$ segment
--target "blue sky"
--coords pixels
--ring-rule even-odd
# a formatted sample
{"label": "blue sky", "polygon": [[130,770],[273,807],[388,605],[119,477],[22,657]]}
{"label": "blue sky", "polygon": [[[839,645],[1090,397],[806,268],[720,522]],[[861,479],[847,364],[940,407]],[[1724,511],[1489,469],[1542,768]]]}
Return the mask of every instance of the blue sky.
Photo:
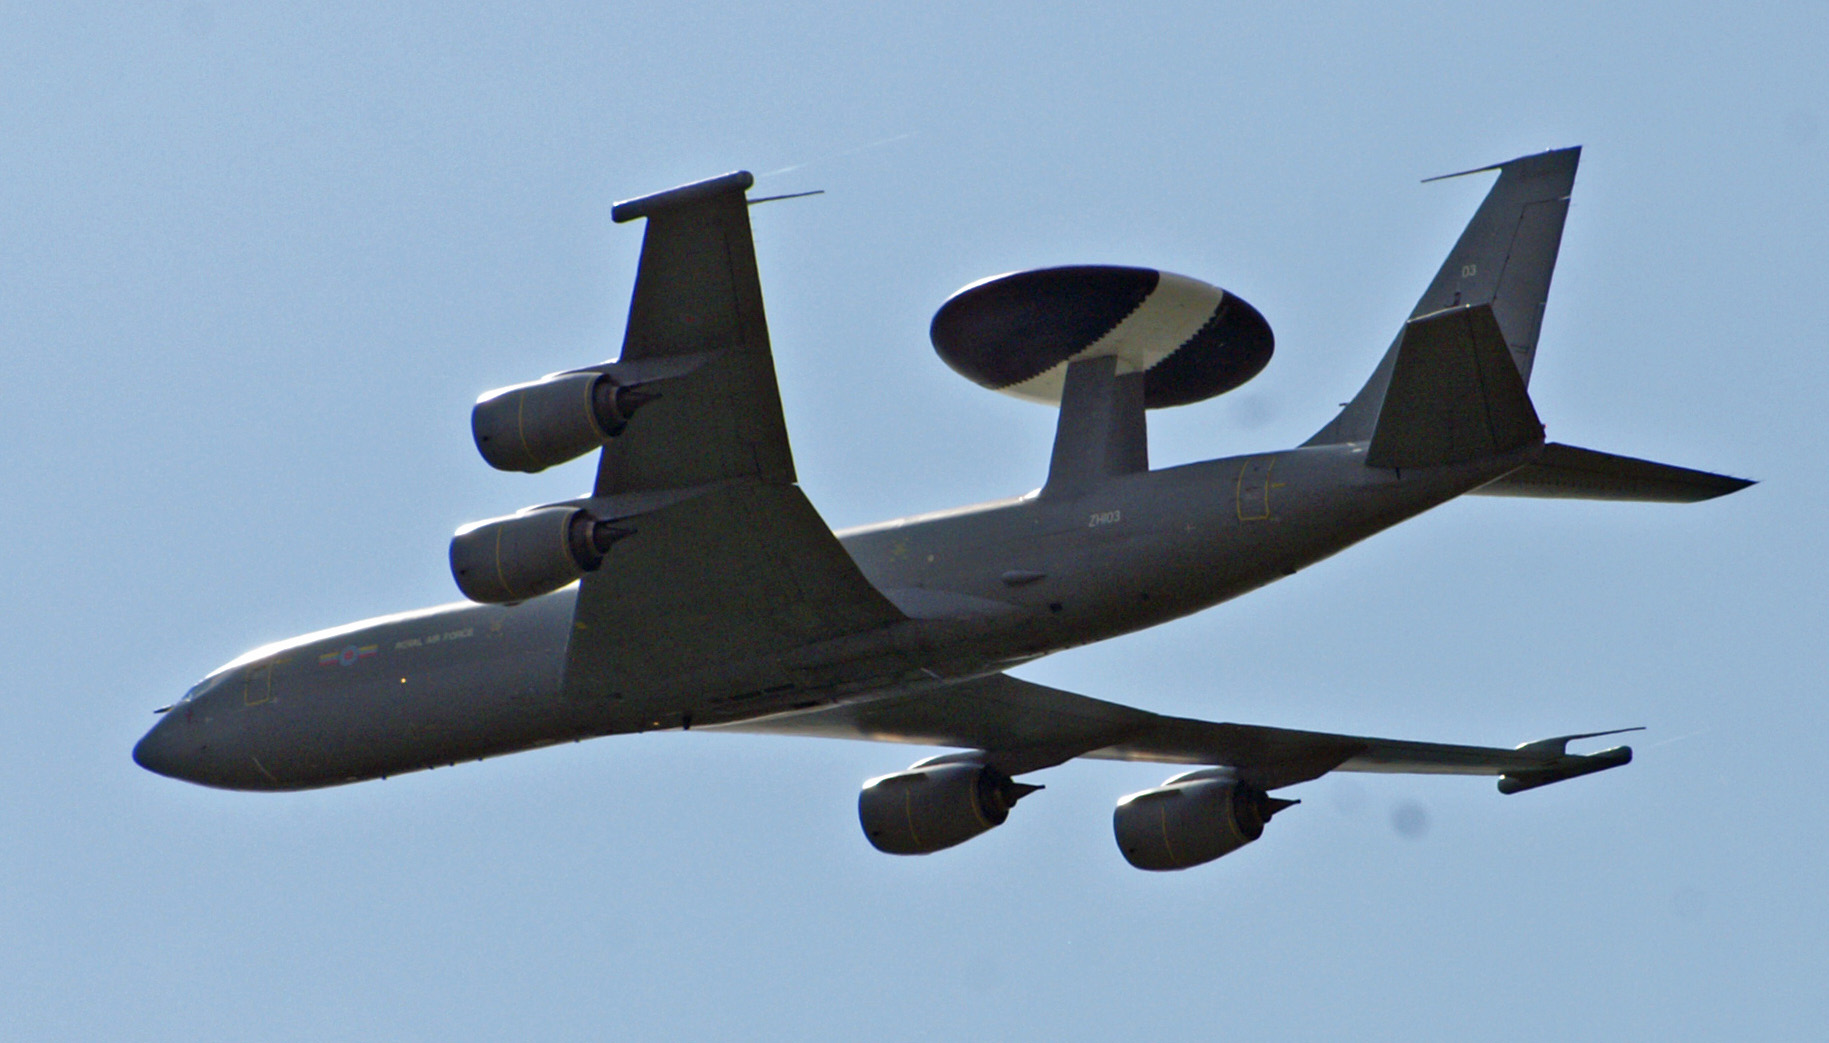
{"label": "blue sky", "polygon": [[[1817,446],[1828,383],[1829,10],[1820,5],[1312,4],[1277,12],[1225,5],[665,4],[11,4],[0,9],[0,403],[9,603],[0,633],[9,721],[0,755],[0,1038],[40,1039],[1131,1038],[1817,1038],[1825,1021],[1825,817],[1825,493]],[[610,739],[351,787],[283,796],[211,792],[140,772],[127,751],[161,706],[209,669],[257,644],[345,621],[454,599],[444,548],[456,525],[587,488],[588,463],[525,478],[490,471],[470,446],[467,409],[479,391],[616,354],[640,233],[609,221],[612,201],[741,167],[767,192],[828,191],[752,212],[784,401],[804,488],[835,527],[1027,491],[1044,472],[1053,414],[958,379],[926,345],[927,319],[953,289],[990,273],[1065,262],[1154,265],[1221,285],[1254,303],[1278,334],[1270,368],[1231,396],[1151,418],[1158,465],[1299,443],[1360,385],[1487,186],[1421,178],[1572,143],[1586,146],[1531,390],[1554,439],[1761,479],[1749,492],[1690,507],[1474,499],[1449,505],[1272,587],[1183,622],[1034,664],[1023,676],[1166,713],[1491,745],[1592,728],[1648,724],[1631,768],[1505,799],[1486,780],[1334,776],[1306,785],[1258,845],[1182,875],[1131,871],[1110,841],[1111,803],[1165,775],[1148,765],[1064,765],[1003,829],[936,857],[896,860],[870,850],[855,824],[855,786],[918,750],[691,733]]]}

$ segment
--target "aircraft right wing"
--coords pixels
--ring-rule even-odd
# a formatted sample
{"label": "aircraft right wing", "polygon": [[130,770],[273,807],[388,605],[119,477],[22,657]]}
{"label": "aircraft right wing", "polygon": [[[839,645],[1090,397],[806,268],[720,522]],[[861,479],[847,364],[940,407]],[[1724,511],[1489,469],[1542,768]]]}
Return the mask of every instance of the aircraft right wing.
{"label": "aircraft right wing", "polygon": [[1164,716],[998,674],[905,695],[717,726],[719,730],[884,741],[984,751],[984,762],[1011,776],[1037,770],[1077,757],[1232,767],[1245,782],[1267,791],[1311,780],[1334,770],[1391,773],[1496,775],[1501,792],[1511,793],[1629,763],[1632,751],[1623,746],[1586,755],[1568,754],[1568,742],[1615,733],[1601,732],[1556,737],[1508,749],[1353,736]]}

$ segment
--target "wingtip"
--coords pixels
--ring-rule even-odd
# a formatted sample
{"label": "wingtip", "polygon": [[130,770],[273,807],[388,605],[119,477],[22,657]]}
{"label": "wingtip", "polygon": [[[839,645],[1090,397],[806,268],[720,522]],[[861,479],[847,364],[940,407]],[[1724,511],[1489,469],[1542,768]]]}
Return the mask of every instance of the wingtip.
{"label": "wingtip", "polygon": [[754,177],[749,171],[739,170],[725,174],[613,204],[611,212],[612,221],[622,223],[646,217],[658,212],[687,205],[721,194],[746,192],[754,183]]}
{"label": "wingtip", "polygon": [[1497,781],[1498,792],[1509,795],[1630,764],[1634,756],[1629,746],[1619,746],[1585,755],[1565,756],[1561,762],[1548,768],[1506,773]]}

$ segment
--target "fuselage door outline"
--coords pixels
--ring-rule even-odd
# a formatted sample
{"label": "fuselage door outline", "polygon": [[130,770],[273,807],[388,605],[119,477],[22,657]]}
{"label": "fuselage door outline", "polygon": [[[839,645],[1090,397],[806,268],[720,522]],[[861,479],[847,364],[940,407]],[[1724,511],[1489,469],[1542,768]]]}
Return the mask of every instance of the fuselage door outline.
{"label": "fuselage door outline", "polygon": [[1275,455],[1250,457],[1242,464],[1236,484],[1236,510],[1238,519],[1242,522],[1269,520],[1271,516],[1270,495],[1272,486],[1271,475],[1276,459]]}

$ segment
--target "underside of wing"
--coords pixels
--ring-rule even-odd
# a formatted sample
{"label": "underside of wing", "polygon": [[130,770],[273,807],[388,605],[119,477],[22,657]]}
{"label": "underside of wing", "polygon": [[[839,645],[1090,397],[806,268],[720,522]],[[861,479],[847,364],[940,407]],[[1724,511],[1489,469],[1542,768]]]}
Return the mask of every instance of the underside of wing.
{"label": "underside of wing", "polygon": [[597,570],[583,577],[566,666],[565,691],[574,698],[634,694],[685,684],[716,687],[720,669],[737,687],[791,682],[771,673],[773,660],[795,648],[893,624],[903,616],[869,583],[797,486],[776,383],[744,194],[753,178],[741,172],[616,205],[615,219],[648,221],[622,354],[606,371],[665,374],[641,385],[641,408],[602,450],[593,502],[613,503],[653,492],[676,492],[669,505],[616,523],[626,528]]}
{"label": "underside of wing", "polygon": [[612,213],[617,221],[647,220],[619,364],[627,365],[666,359],[691,359],[698,363],[687,375],[642,386],[656,395],[622,436],[604,445],[595,490],[597,496],[655,488],[676,488],[747,477],[771,484],[793,483],[795,475],[775,376],[745,197],[752,178],[743,171],[616,205]]}
{"label": "underside of wing", "polygon": [[628,523],[634,533],[614,546],[601,568],[582,580],[568,653],[565,684],[568,695],[590,697],[656,694],[679,687],[711,694],[728,685],[746,691],[795,684],[780,655],[808,645],[886,626],[903,617],[864,577],[797,486],[727,483]]}
{"label": "underside of wing", "polygon": [[894,696],[719,726],[722,730],[901,743],[983,751],[998,769],[1013,775],[1051,766],[1144,732],[1157,717],[1146,712],[997,674]]}
{"label": "underside of wing", "polygon": [[1510,793],[1629,762],[1631,750],[1625,746],[1584,756],[1566,753],[1568,741],[1611,733],[1565,736],[1506,749],[1353,736],[1164,716],[998,674],[877,701],[835,706],[722,726],[725,730],[907,743],[981,751],[983,762],[1012,776],[1082,757],[1232,768],[1243,781],[1267,791],[1313,779],[1334,770],[1376,772],[1502,776],[1500,790]]}

